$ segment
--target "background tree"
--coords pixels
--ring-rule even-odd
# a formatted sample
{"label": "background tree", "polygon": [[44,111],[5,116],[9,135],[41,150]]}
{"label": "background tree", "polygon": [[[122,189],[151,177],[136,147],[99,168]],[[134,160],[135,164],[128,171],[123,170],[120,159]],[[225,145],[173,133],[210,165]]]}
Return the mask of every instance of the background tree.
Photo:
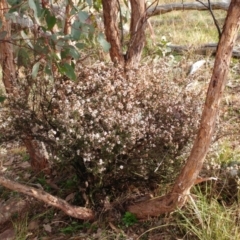
{"label": "background tree", "polygon": [[7,93],[9,93],[13,92],[13,82],[14,82],[16,78],[15,73],[14,60],[13,51],[13,47],[10,41],[11,35],[11,22],[7,21],[5,17],[6,12],[7,14],[8,5],[6,1],[1,1],[0,6],[0,15],[2,30],[2,36],[3,36],[0,43],[0,62],[2,69],[3,78],[2,79]]}
{"label": "background tree", "polygon": [[[0,58],[2,70],[2,77],[5,88],[8,95],[14,98],[19,99],[24,97],[23,102],[27,100],[29,92],[27,90],[22,93],[21,94],[18,88],[16,78],[16,67],[14,61],[14,52],[11,34],[11,22],[6,19],[6,14],[9,8],[7,2],[3,0],[0,6],[0,11],[4,36],[0,43]],[[38,143],[38,141],[34,141],[32,137],[27,130],[22,139],[31,157],[31,162],[33,169],[39,171],[44,170],[47,172],[49,171],[48,160],[42,151],[41,144]]]}

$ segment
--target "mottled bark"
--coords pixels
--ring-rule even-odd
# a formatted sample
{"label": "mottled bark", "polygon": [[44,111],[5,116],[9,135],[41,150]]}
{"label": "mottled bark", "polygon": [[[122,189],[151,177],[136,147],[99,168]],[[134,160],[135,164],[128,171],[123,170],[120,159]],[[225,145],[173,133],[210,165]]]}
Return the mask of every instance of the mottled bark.
{"label": "mottled bark", "polygon": [[[64,32],[63,30],[65,36],[66,35],[70,35],[71,31],[71,20],[70,18],[71,14],[71,10],[72,8],[69,1],[67,0],[66,4],[65,15],[65,19]],[[71,58],[73,57],[69,56],[65,59],[65,63],[66,62],[69,64],[71,64]],[[70,42],[70,40],[68,40],[68,45]]]}
{"label": "mottled bark", "polygon": [[[14,62],[13,47],[11,43],[11,22],[6,20],[5,15],[8,11],[9,8],[6,0],[2,0],[0,3],[0,18],[2,22],[2,26],[1,31],[6,31],[6,37],[0,41],[0,62],[2,69],[2,79],[7,93],[15,97],[23,96],[24,94],[20,94],[17,86],[14,84],[16,76],[16,71]],[[44,171],[49,173],[50,169],[48,160],[44,154],[44,144],[36,141],[26,132],[26,137],[23,138],[25,145],[30,156],[32,166],[34,170],[39,171]],[[26,90],[25,94],[27,100],[28,95]]]}
{"label": "mottled bark", "polygon": [[103,10],[104,23],[106,39],[110,44],[111,45],[110,52],[110,56],[112,61],[119,64],[124,65],[124,57],[122,51],[121,39],[120,32],[118,26],[118,15],[119,11],[118,0],[102,0]]}
{"label": "mottled bark", "polygon": [[124,65],[128,68],[137,67],[140,61],[143,48],[145,44],[145,30],[147,23],[145,1],[143,0],[130,0],[131,6],[131,15],[130,34],[130,38],[127,51],[125,55],[123,54],[122,49],[121,36],[120,31],[118,26],[119,4],[119,0],[102,0],[105,31],[107,41],[111,44],[110,52],[110,56],[112,61]]}
{"label": "mottled bark", "polygon": [[32,136],[30,135],[28,135],[23,138],[23,141],[28,152],[29,153],[31,166],[34,171],[39,172],[41,171],[47,174],[50,174],[51,172],[48,155],[47,151],[45,147],[44,143],[37,140],[34,140]]}
{"label": "mottled bark", "polygon": [[130,40],[128,48],[126,55],[126,66],[129,67],[137,67],[141,59],[141,56],[143,48],[145,44],[145,31],[147,23],[146,12],[146,8],[145,1],[143,0],[130,0],[131,6],[131,15],[130,36]]}
{"label": "mottled bark", "polygon": [[71,10],[71,7],[69,1],[67,1],[65,12],[65,18],[64,31],[63,31],[65,35],[69,35],[71,32],[71,18],[70,20],[71,12],[70,14]]}
{"label": "mottled bark", "polygon": [[232,54],[232,50],[237,37],[240,23],[240,0],[232,0],[230,5],[217,51],[214,67],[206,98],[198,133],[189,157],[181,172],[176,180],[171,192],[165,196],[140,203],[135,205],[129,206],[128,211],[132,212],[139,218],[147,218],[150,216],[157,216],[160,214],[170,212],[176,209],[176,207],[182,207],[185,203],[190,193],[190,190],[197,180],[198,176],[200,172],[210,144],[215,126],[216,119],[220,106],[222,96],[226,82],[229,66]]}
{"label": "mottled bark", "polygon": [[13,55],[12,45],[10,41],[11,39],[11,22],[6,20],[5,16],[5,12],[6,13],[8,9],[8,5],[6,1],[2,0],[1,2],[0,0],[0,18],[2,22],[2,24],[1,31],[5,31],[7,33],[4,39],[0,41],[0,64],[2,68],[2,79],[7,93],[11,93],[13,90],[13,81],[14,83],[16,77],[15,72],[14,58]]}

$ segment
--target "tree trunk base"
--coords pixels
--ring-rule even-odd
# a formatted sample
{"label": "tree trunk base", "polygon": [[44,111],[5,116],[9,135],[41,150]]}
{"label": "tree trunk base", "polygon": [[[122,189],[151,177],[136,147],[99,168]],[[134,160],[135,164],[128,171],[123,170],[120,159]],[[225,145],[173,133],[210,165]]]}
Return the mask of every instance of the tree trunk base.
{"label": "tree trunk base", "polygon": [[146,201],[131,205],[126,210],[132,213],[139,219],[145,220],[150,218],[153,217],[158,217],[159,215],[168,213],[172,212],[178,208],[180,208],[185,204],[188,195],[182,195],[182,196],[172,193],[167,194],[161,197],[157,197]]}

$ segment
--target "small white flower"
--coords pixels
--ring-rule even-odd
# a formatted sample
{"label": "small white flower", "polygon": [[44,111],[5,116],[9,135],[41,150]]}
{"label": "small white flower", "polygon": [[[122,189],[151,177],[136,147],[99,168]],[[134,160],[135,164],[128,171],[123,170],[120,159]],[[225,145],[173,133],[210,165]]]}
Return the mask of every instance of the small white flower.
{"label": "small white flower", "polygon": [[100,138],[100,134],[98,132],[96,135],[95,133],[95,138],[98,139]]}

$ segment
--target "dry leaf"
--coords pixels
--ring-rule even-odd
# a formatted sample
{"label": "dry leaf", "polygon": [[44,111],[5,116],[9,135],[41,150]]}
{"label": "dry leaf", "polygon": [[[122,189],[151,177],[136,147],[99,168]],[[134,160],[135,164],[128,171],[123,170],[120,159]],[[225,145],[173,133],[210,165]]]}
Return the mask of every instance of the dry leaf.
{"label": "dry leaf", "polygon": [[51,228],[50,224],[43,224],[44,230],[47,232],[51,233],[52,232],[52,228]]}
{"label": "dry leaf", "polygon": [[0,239],[3,239],[12,240],[16,239],[15,232],[13,228],[11,228],[4,231],[5,232],[0,233]]}
{"label": "dry leaf", "polygon": [[38,229],[39,225],[39,222],[35,220],[34,220],[30,222],[28,226],[28,230],[31,230],[29,231],[34,230]]}
{"label": "dry leaf", "polygon": [[24,169],[29,168],[31,167],[30,163],[25,161],[26,162],[23,162],[18,166]]}
{"label": "dry leaf", "polygon": [[68,196],[64,199],[68,202],[74,199],[76,193],[72,193],[68,195]]}
{"label": "dry leaf", "polygon": [[11,166],[13,163],[13,158],[9,159],[8,161],[4,161],[3,165],[6,166]]}

